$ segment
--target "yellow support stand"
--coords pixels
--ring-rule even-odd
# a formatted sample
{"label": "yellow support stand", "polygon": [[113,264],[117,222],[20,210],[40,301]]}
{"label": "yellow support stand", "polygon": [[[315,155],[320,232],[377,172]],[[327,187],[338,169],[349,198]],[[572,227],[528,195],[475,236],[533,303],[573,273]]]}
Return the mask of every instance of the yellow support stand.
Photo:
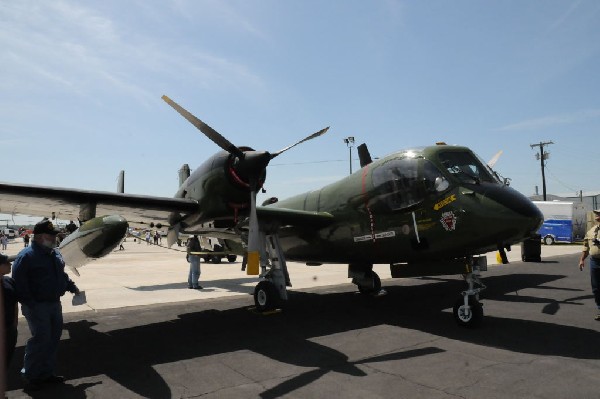
{"label": "yellow support stand", "polygon": [[259,261],[260,259],[258,250],[253,252],[248,252],[246,269],[247,275],[259,275]]}
{"label": "yellow support stand", "polygon": [[496,259],[497,263],[501,265],[503,264],[501,255],[499,251],[497,251],[496,254]]}

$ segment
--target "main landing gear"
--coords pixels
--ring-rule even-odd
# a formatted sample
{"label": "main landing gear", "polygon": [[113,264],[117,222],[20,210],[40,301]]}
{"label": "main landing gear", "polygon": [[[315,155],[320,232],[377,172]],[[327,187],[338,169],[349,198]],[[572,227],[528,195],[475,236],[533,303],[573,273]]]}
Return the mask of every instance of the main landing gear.
{"label": "main landing gear", "polygon": [[480,277],[480,270],[475,266],[472,271],[463,276],[468,284],[468,289],[462,292],[462,297],[455,304],[453,308],[453,314],[458,325],[465,327],[472,328],[479,326],[481,324],[483,317],[483,309],[482,305],[479,301],[479,292],[486,288],[481,282]]}
{"label": "main landing gear", "polygon": [[358,289],[361,294],[370,295],[376,295],[382,292],[381,285],[381,281],[377,273],[372,270],[373,266],[372,264],[349,264],[348,273],[348,277],[352,278],[352,283],[356,284]]}
{"label": "main landing gear", "polygon": [[260,312],[264,312],[273,310],[277,308],[280,304],[281,300],[279,294],[275,285],[271,281],[267,280],[262,280],[256,285],[254,292],[254,298],[256,309]]}
{"label": "main landing gear", "polygon": [[288,299],[286,287],[291,286],[285,258],[280,243],[279,238],[277,234],[266,234],[260,231],[261,244],[260,263],[261,271],[260,276],[262,279],[255,288],[254,293],[254,300],[257,312],[267,312],[277,309],[284,301]]}

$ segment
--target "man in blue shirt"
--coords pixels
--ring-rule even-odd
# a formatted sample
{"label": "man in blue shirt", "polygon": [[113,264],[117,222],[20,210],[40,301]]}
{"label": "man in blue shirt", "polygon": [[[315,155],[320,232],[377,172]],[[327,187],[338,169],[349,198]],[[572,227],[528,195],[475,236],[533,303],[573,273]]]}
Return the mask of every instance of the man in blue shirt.
{"label": "man in blue shirt", "polygon": [[14,280],[7,275],[11,272],[11,264],[7,255],[0,254],[0,278],[2,282],[0,291],[2,292],[3,306],[4,314],[3,327],[5,331],[5,346],[6,366],[8,366],[13,355],[17,339],[17,325],[18,321],[17,298]]}
{"label": "man in blue shirt", "polygon": [[60,253],[56,248],[56,236],[59,232],[48,219],[44,219],[35,225],[32,245],[22,250],[17,256],[13,264],[13,276],[19,301],[22,305],[22,312],[26,319],[32,336],[27,342],[25,350],[24,365],[21,373],[29,389],[39,389],[43,383],[62,383],[64,378],[55,374],[58,346],[62,332],[63,322],[62,309],[60,298],[67,291],[78,295],[79,291],[73,282],[64,271],[65,263]]}

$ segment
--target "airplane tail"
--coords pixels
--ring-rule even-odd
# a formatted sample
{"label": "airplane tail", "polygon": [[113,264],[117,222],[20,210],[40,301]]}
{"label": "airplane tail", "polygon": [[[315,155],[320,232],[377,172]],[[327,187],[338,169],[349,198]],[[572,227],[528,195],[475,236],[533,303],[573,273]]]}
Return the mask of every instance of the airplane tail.
{"label": "airplane tail", "polygon": [[117,185],[117,192],[120,193],[124,193],[124,174],[125,174],[124,170],[121,170],[119,174]]}
{"label": "airplane tail", "polygon": [[179,170],[179,186],[181,186],[186,179],[190,176],[190,168],[188,164],[184,164]]}

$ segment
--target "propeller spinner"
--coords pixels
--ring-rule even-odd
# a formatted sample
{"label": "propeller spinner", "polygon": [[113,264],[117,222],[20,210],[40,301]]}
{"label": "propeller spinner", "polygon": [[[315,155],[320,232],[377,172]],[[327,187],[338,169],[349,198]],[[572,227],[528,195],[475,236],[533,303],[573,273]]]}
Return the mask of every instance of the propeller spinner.
{"label": "propeller spinner", "polygon": [[301,140],[278,151],[272,153],[267,151],[243,151],[228,140],[212,128],[165,95],[161,98],[217,145],[237,158],[237,169],[243,171],[248,178],[249,185],[251,193],[251,199],[249,229],[248,244],[248,259],[247,268],[248,274],[258,274],[260,243],[259,224],[256,209],[256,197],[259,186],[259,181],[270,160],[278,156],[282,153],[304,142],[320,136],[326,133],[329,127],[323,129],[308,136]]}

